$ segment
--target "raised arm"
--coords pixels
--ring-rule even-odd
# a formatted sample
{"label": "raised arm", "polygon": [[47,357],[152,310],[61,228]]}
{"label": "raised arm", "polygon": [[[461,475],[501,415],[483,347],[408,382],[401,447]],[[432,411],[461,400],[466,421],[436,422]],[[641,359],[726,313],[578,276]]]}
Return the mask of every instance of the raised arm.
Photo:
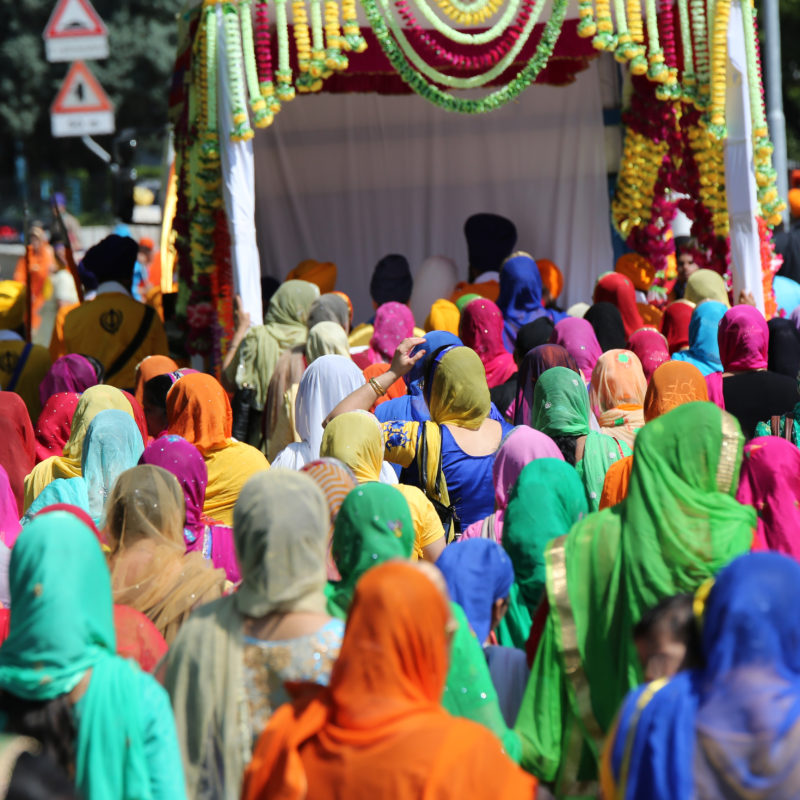
{"label": "raised arm", "polygon": [[[410,355],[413,348],[424,341],[423,338],[413,337],[403,340],[397,347],[389,369],[384,373],[372,379],[343,399],[330,413],[324,423],[343,413],[359,410],[369,411],[377,396],[383,395],[394,382],[409,372],[414,365],[425,355],[425,351],[420,351],[416,354]],[[373,382],[381,388],[380,393],[374,386]]]}

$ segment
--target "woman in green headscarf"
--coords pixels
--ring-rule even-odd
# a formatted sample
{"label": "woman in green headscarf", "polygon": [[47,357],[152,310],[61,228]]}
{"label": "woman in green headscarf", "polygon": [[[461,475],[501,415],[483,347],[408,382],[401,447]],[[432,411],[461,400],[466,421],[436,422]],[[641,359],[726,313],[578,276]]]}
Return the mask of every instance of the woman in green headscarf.
{"label": "woman in green headscarf", "polygon": [[526,614],[528,631],[539,604],[545,587],[545,549],[551,540],[568,532],[574,523],[587,515],[588,509],[584,489],[575,469],[561,460],[550,458],[536,459],[524,467],[511,493],[504,520],[503,546],[511,559],[514,569],[517,592],[511,592],[508,614]]}
{"label": "woman in green headscarf", "polygon": [[643,681],[631,631],[644,612],[666,596],[693,591],[736,556],[750,549],[756,524],[755,511],[735,501],[744,438],[737,420],[709,402],[692,402],[649,422],[638,434],[628,496],[621,504],[589,516],[549,544],[545,555],[547,616],[516,727],[523,740],[523,766],[542,780],[555,783],[558,797],[595,796],[598,758],[604,738],[627,691]]}
{"label": "woman in green headscarf", "polygon": [[573,370],[563,367],[554,367],[547,370],[539,377],[534,391],[530,425],[554,439],[567,463],[574,466],[583,483],[590,511],[598,510],[606,472],[611,464],[620,458],[631,454],[630,448],[625,444],[595,431],[589,431],[590,405],[585,385]]}
{"label": "woman in green headscarf", "polygon": [[[91,530],[71,513],[58,511],[41,514],[26,527],[13,548],[9,574],[12,605],[9,636],[0,649],[0,705],[5,732],[37,737],[45,751],[72,777],[84,800],[127,800],[185,798],[186,794],[174,724],[167,695],[151,676],[140,671],[133,662],[116,655],[110,576],[99,544]],[[55,728],[42,730],[42,718]]]}
{"label": "woman in green headscarf", "polygon": [[[340,583],[329,584],[328,611],[334,616],[345,618],[359,578],[370,568],[392,559],[410,559],[414,542],[414,530],[406,501],[393,487],[378,483],[365,483],[352,490],[344,500],[336,520],[333,537],[333,556],[341,576]],[[450,663],[442,704],[450,713],[482,724],[497,735],[509,756],[517,762],[520,758],[520,743],[517,734],[506,726],[481,645],[469,626],[466,616],[458,604],[452,603],[453,614],[458,626],[452,640]]]}
{"label": "woman in green headscarf", "polygon": [[[320,295],[319,289],[315,284],[302,280],[288,280],[282,284],[272,297],[265,315],[263,325],[255,325],[248,330],[237,347],[234,339],[223,363],[225,379],[229,385],[239,389],[246,387],[255,389],[254,405],[260,412],[264,409],[271,377],[281,354],[296,345],[305,343],[308,335],[307,321],[312,304]],[[252,424],[248,443],[257,445],[261,435],[261,424]],[[260,423],[260,415],[251,415],[258,418],[256,422]]]}

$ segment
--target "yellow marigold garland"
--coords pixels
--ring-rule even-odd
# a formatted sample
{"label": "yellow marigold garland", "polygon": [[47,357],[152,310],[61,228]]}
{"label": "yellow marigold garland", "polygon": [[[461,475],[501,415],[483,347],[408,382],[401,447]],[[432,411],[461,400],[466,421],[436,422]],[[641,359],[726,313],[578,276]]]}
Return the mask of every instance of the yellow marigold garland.
{"label": "yellow marigold garland", "polygon": [[654,189],[660,167],[668,148],[668,141],[655,142],[647,136],[627,128],[622,159],[615,195],[611,206],[612,218],[615,228],[625,240],[633,228],[638,227],[649,221],[652,206]]}
{"label": "yellow marigold garland", "polygon": [[728,25],[730,14],[730,0],[716,0],[713,21],[713,31],[711,51],[711,64],[710,87],[709,132],[718,139],[724,139],[726,135],[725,111],[728,51],[727,42]]}
{"label": "yellow marigold garland", "polygon": [[[487,0],[474,10],[468,6],[458,2],[453,2],[450,0],[437,0],[437,4],[443,13],[459,25],[476,26],[486,21],[496,14],[502,6],[502,0]],[[476,2],[475,6],[479,6]]]}
{"label": "yellow marigold garland", "polygon": [[342,0],[342,17],[344,38],[343,41],[345,49],[356,53],[360,53],[366,50],[367,44],[360,31],[357,20],[356,5],[356,0]]}

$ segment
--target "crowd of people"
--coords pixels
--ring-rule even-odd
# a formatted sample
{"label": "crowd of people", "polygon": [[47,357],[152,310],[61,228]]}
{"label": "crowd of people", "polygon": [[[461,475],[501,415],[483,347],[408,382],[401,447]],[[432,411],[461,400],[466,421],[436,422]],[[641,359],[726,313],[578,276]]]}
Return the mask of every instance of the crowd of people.
{"label": "crowd of people", "polygon": [[[795,732],[800,736],[800,632],[793,616],[800,601],[800,459],[796,421],[800,364],[800,300],[768,321],[746,296],[732,298],[721,273],[698,266],[697,242],[681,239],[667,285],[653,292],[655,272],[644,258],[630,253],[597,280],[590,301],[561,306],[564,276],[554,263],[519,250],[513,222],[485,212],[467,220],[468,280],[448,257],[432,257],[413,274],[404,256],[389,254],[376,264],[370,286],[375,315],[357,326],[333,262],[303,261],[281,282],[264,279],[265,317],[260,325],[236,308],[236,328],[215,374],[194,369],[168,348],[161,313],[135,293],[140,245],[114,234],[85,252],[80,268],[86,300],[60,310],[48,349],[25,340],[25,282],[0,281],[0,381],[0,650],[0,794],[11,798],[321,800],[351,798],[795,798],[800,791]],[[30,241],[44,253],[46,234],[37,230]]]}

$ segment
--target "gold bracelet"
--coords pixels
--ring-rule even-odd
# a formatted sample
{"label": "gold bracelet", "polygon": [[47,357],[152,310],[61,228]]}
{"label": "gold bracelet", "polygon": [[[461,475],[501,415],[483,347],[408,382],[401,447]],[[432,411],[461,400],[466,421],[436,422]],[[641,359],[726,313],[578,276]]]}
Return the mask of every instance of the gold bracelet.
{"label": "gold bracelet", "polygon": [[368,383],[376,393],[378,397],[380,397],[386,394],[386,390],[381,387],[375,377],[369,379]]}

